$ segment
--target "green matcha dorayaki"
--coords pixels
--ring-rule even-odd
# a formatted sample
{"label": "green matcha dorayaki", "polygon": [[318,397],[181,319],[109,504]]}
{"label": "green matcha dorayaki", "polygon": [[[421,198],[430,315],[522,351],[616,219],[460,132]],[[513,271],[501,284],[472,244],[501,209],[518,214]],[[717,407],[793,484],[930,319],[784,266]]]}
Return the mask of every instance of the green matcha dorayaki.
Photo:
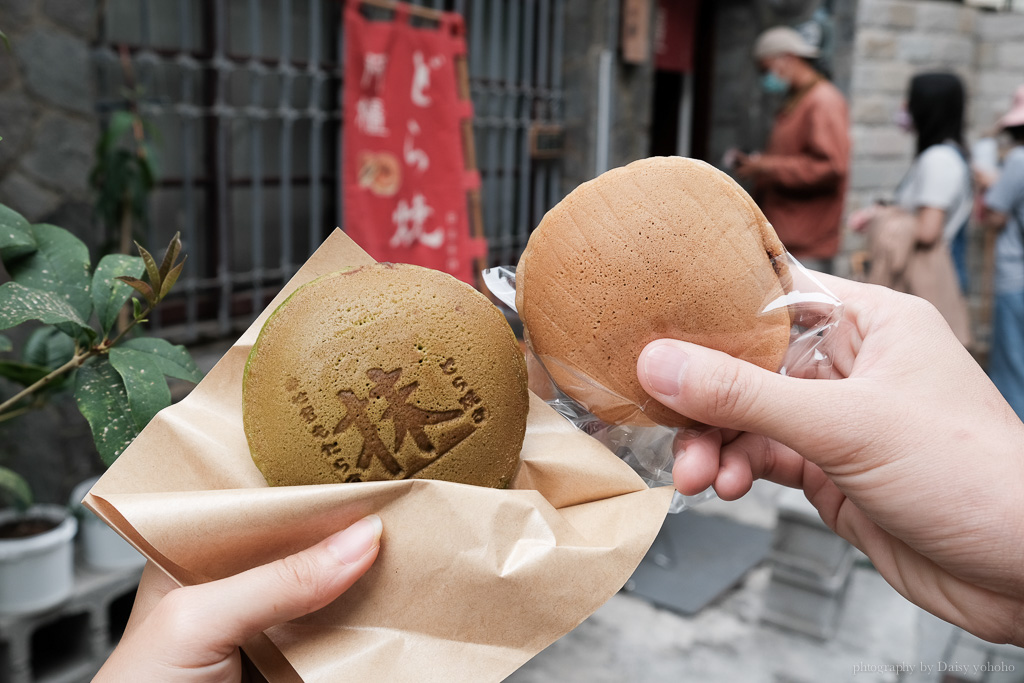
{"label": "green matcha dorayaki", "polygon": [[427,478],[491,487],[507,487],[518,467],[528,409],[526,364],[516,339],[502,313],[478,291],[447,274],[413,265],[380,263],[327,274],[299,288],[270,315],[250,352],[243,380],[243,422],[253,460],[271,486]]}

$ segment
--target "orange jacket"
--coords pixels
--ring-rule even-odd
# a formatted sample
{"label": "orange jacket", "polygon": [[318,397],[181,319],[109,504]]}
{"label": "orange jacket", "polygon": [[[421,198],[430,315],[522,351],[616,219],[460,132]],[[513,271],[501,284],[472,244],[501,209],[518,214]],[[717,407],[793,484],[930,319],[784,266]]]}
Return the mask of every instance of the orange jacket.
{"label": "orange jacket", "polygon": [[797,258],[831,258],[838,252],[840,238],[840,225],[849,172],[850,146],[847,103],[836,87],[823,79],[799,95],[778,114],[768,146],[761,158],[761,168],[755,193],[757,201],[787,249]]}

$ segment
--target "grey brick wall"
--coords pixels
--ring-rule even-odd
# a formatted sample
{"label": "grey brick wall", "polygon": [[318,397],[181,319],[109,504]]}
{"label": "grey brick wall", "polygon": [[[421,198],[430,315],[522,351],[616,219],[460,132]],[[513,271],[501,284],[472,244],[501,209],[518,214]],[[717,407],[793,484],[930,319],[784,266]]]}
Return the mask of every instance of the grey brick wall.
{"label": "grey brick wall", "polygon": [[[1024,83],[1024,14],[985,12],[954,3],[931,0],[859,0],[850,105],[853,130],[853,165],[847,210],[853,211],[880,196],[889,195],[913,159],[913,137],[900,132],[891,119],[905,98],[908,81],[917,72],[934,69],[951,69],[962,77],[968,92],[967,129],[968,144],[990,131],[996,119],[1007,109],[1015,87]],[[848,234],[844,250],[848,252],[863,247],[860,238]]]}
{"label": "grey brick wall", "polygon": [[[850,93],[853,151],[850,191],[846,207],[848,212],[890,195],[913,160],[914,137],[900,132],[891,118],[905,99],[909,79],[917,72],[946,68],[962,76],[967,91],[966,136],[968,144],[992,132],[995,122],[1009,106],[1014,90],[1024,83],[1024,13],[995,13],[937,0],[860,0],[857,16],[857,34],[854,46],[852,87]],[[983,355],[989,332],[987,308],[991,274],[984,271],[982,234],[972,232],[972,290],[970,299],[977,350]],[[850,255],[865,248],[864,236],[847,233],[843,243],[843,255],[838,264],[839,274],[850,275]]]}
{"label": "grey brick wall", "polygon": [[95,108],[95,73],[88,43],[95,38],[97,23],[96,0],[0,0],[0,29],[10,37],[12,51],[0,48],[0,155],[0,200],[35,222],[51,222],[67,228],[89,242],[93,236],[92,208],[87,185],[88,172],[92,165],[99,128]]}
{"label": "grey brick wall", "polygon": [[[977,11],[955,3],[926,0],[861,0],[857,14],[857,34],[854,46],[854,62],[850,98],[853,152],[848,210],[859,208],[882,196],[889,196],[913,160],[913,136],[902,133],[893,122],[893,117],[904,101],[909,80],[915,73],[935,69],[949,69],[961,75],[971,97],[975,88],[975,64]],[[857,236],[847,236],[847,251],[863,246]]]}
{"label": "grey brick wall", "polygon": [[[10,39],[11,51],[0,45],[0,171],[0,200],[35,222],[48,222],[67,228],[94,248],[98,240],[87,178],[92,165],[100,126],[95,111],[95,69],[90,48],[97,26],[96,0],[0,0],[0,28]],[[69,396],[63,396],[44,408],[0,425],[0,462],[26,476],[39,502],[64,503],[73,485],[102,470],[87,425]],[[11,335],[19,348],[26,330],[21,328]],[[0,280],[6,277],[0,267]]]}

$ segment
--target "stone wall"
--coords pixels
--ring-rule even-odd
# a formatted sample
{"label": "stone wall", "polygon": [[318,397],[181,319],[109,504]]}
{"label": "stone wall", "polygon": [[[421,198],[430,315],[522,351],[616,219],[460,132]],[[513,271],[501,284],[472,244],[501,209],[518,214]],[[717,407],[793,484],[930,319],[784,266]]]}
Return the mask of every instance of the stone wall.
{"label": "stone wall", "polygon": [[[989,12],[937,0],[861,0],[857,15],[851,100],[853,151],[851,182],[846,211],[852,211],[882,197],[890,196],[913,160],[914,136],[899,131],[892,118],[905,99],[909,79],[916,73],[931,70],[951,70],[962,77],[968,95],[965,136],[968,147],[979,138],[991,134],[997,118],[1008,109],[1015,88],[1024,83],[1024,14]],[[976,349],[983,359],[989,332],[988,303],[992,278],[984,259],[984,236],[979,229],[971,232],[971,307]],[[864,235],[846,234],[838,266],[839,274],[850,275],[851,257],[865,247]]]}
{"label": "stone wall", "polygon": [[[0,45],[0,161],[0,201],[25,215],[30,221],[51,223],[67,228],[92,246],[96,241],[88,179],[100,126],[95,110],[95,70],[90,47],[96,32],[96,4],[94,0],[0,0],[0,29],[10,38],[11,50]],[[25,475],[39,501],[64,504],[73,485],[99,472],[101,466],[87,425],[68,395],[42,408],[0,425],[0,463]],[[12,336],[18,347],[25,330],[18,328]],[[0,282],[7,277],[0,267]]]}
{"label": "stone wall", "polygon": [[914,74],[930,70],[951,70],[961,76],[967,89],[969,101],[973,101],[976,87],[975,70],[975,54],[977,11],[955,3],[925,0],[861,0],[857,18],[852,85],[850,100],[852,126],[853,158],[848,209],[858,208],[879,197],[890,196],[913,160],[914,137],[898,129],[893,118],[905,99],[909,81]]}
{"label": "stone wall", "polygon": [[[639,65],[624,64],[619,49],[619,0],[567,0],[563,71],[565,118],[567,138],[566,154],[562,161],[562,190],[564,194],[597,175],[598,120],[601,92],[600,60],[603,50],[611,51],[611,95],[609,110],[608,168],[618,167],[648,155],[649,148],[654,67],[652,58]],[[653,36],[654,12],[651,12],[651,30]]]}
{"label": "stone wall", "polygon": [[995,121],[1006,112],[1010,105],[1012,96],[1016,88],[1024,84],[1024,13],[979,13],[975,23],[975,64],[976,76],[973,80],[969,116],[972,139],[989,132]]}
{"label": "stone wall", "polygon": [[[966,131],[967,145],[990,132],[996,120],[1008,108],[1014,89],[1024,81],[1024,14],[986,12],[953,3],[930,0],[862,0],[857,20],[851,101],[854,151],[848,210],[858,209],[878,197],[890,195],[913,160],[914,137],[899,131],[892,119],[904,100],[910,78],[918,72],[945,68],[962,76],[967,92]],[[848,235],[847,252],[861,247],[861,239]]]}
{"label": "stone wall", "polygon": [[67,228],[88,241],[93,231],[92,211],[87,178],[92,165],[99,127],[95,107],[95,79],[89,44],[96,36],[96,0],[0,0],[0,29],[10,38],[12,51],[0,50],[0,158],[0,200],[35,222],[50,222]]}

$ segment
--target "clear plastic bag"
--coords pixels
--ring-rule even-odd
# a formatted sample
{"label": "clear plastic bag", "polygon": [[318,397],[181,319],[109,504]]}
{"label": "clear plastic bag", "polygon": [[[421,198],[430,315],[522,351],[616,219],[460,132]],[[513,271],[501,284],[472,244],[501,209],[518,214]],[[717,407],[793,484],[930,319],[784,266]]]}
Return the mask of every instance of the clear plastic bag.
{"label": "clear plastic bag", "polygon": [[[672,485],[672,469],[675,458],[673,444],[682,428],[606,423],[588,410],[587,406],[568,395],[600,397],[605,406],[609,401],[621,403],[627,414],[643,413],[647,406],[634,403],[610,390],[577,369],[567,367],[558,360],[535,353],[527,329],[524,334],[528,349],[527,358],[531,389],[541,394],[550,405],[578,428],[599,440],[640,475],[650,487]],[[786,273],[781,294],[763,303],[763,314],[786,308],[790,319],[789,343],[779,373],[786,375],[805,378],[826,378],[831,375],[832,357],[832,331],[841,320],[843,304],[821,281],[814,272],[806,269],[787,252],[772,261],[777,271]],[[483,271],[484,282],[493,295],[512,311],[516,311],[515,266],[502,266]],[[676,492],[670,512],[679,512],[715,496],[711,488],[696,496],[684,496]],[[555,363],[561,385],[553,379],[551,369]]]}

